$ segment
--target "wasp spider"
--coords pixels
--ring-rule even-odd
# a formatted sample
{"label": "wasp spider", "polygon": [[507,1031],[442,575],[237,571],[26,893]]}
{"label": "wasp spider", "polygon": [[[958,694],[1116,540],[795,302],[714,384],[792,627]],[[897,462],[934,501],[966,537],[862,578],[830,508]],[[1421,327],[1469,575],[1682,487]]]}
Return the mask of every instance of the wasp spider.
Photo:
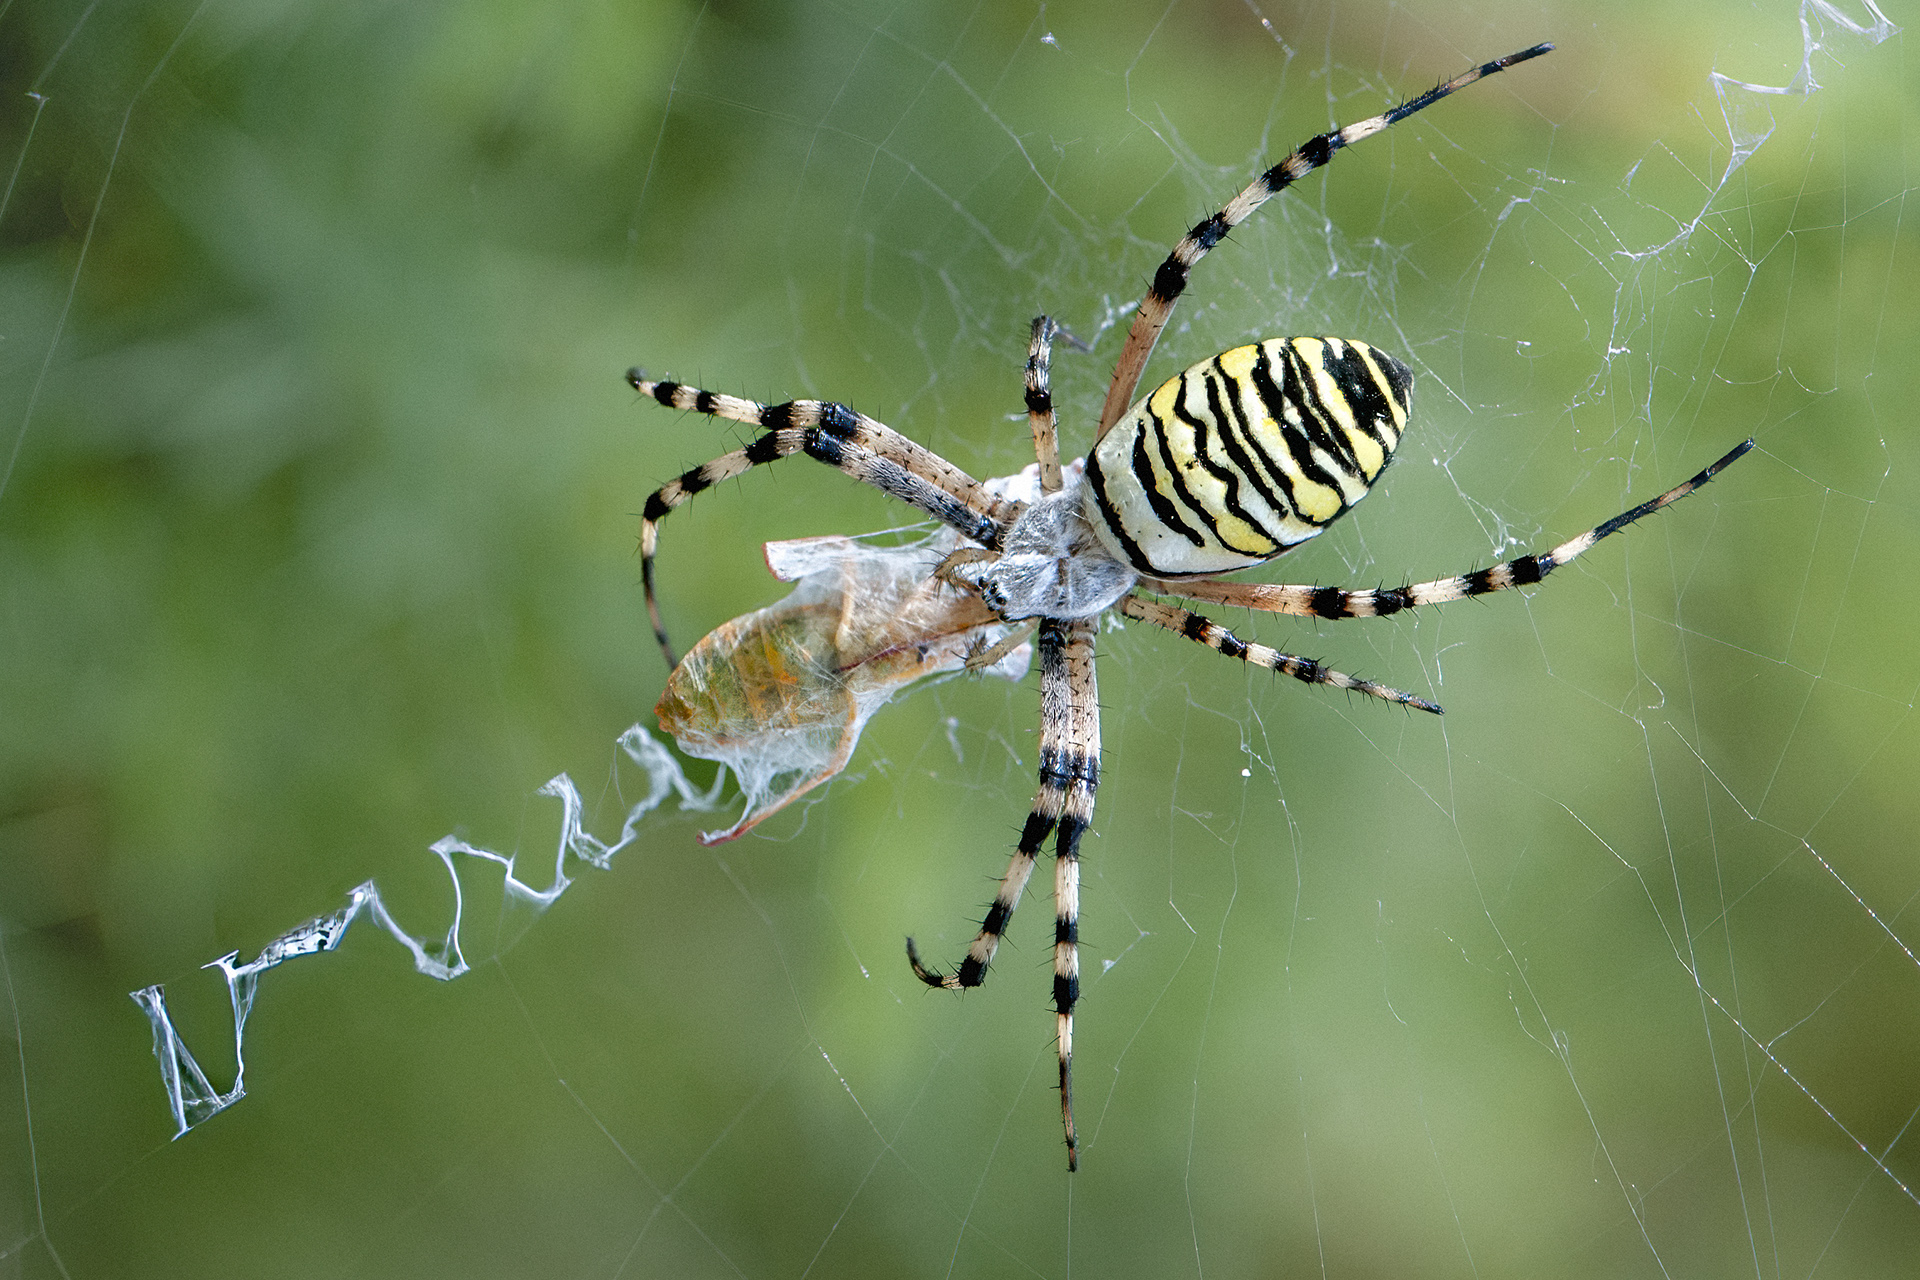
{"label": "wasp spider", "polygon": [[1268,199],[1354,144],[1482,78],[1550,51],[1544,43],[1475,68],[1373,118],[1317,136],[1262,174],[1174,246],[1137,310],[1108,390],[1093,450],[1077,483],[1063,484],[1049,381],[1050,344],[1063,331],[1047,316],[1033,321],[1026,370],[1026,400],[1043,493],[1031,504],[999,499],[962,470],[875,420],[837,403],[813,400],[767,405],[629,371],[631,386],[665,406],[752,424],[763,431],[749,446],[687,471],[648,497],[640,546],[647,608],[670,666],[675,662],[653,594],[658,524],[670,511],[716,483],[795,453],[806,453],[945,522],[973,544],[950,555],[936,572],[957,590],[975,593],[1001,620],[1027,624],[995,649],[1004,650],[1037,629],[1042,700],[1038,793],[997,894],[966,954],[951,972],[924,965],[910,938],[906,950],[915,975],[931,986],[960,991],[982,983],[1047,837],[1056,841],[1054,980],[1060,1098],[1070,1170],[1078,1163],[1071,1083],[1073,1013],[1078,994],[1078,851],[1098,786],[1100,742],[1093,649],[1100,618],[1109,610],[1197,641],[1220,653],[1300,679],[1439,714],[1435,703],[1239,637],[1172,599],[1324,619],[1368,617],[1534,584],[1625,526],[1690,494],[1752,446],[1749,439],[1690,480],[1554,548],[1464,575],[1376,590],[1221,582],[1216,576],[1263,563],[1318,533],[1365,495],[1390,460],[1408,421],[1412,373],[1401,361],[1361,341],[1313,337],[1273,339],[1223,352],[1180,373],[1128,408],[1148,356],[1199,260]]}

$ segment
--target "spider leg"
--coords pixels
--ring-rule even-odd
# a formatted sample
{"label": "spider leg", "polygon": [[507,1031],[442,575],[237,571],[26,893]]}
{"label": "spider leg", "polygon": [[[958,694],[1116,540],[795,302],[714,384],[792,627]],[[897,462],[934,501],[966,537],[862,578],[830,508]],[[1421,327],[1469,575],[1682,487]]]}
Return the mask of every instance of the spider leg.
{"label": "spider leg", "polygon": [[1039,787],[1017,846],[996,895],[966,956],[952,972],[945,973],[922,964],[912,937],[907,938],[907,955],[914,972],[927,985],[958,991],[981,984],[1025,888],[1039,852],[1060,821],[1068,789],[1075,779],[1072,763],[1061,758],[1068,717],[1064,642],[1059,623],[1044,623],[1038,639],[1042,672],[1042,706]]}
{"label": "spider leg", "polygon": [[1065,674],[1067,714],[1065,753],[1068,772],[1073,776],[1062,811],[1056,843],[1056,921],[1054,995],[1056,1005],[1060,1096],[1069,1172],[1077,1168],[1077,1135],[1072,1106],[1072,1053],[1073,1011],[1079,995],[1078,927],[1079,902],[1079,840],[1091,823],[1098,778],[1100,731],[1094,657],[1095,619],[1080,619],[1067,624],[1043,623],[1043,645],[1047,627],[1058,627],[1066,632]]}
{"label": "spider leg", "polygon": [[1063,481],[1058,450],[1056,417],[1050,389],[1050,360],[1052,339],[1061,332],[1058,323],[1043,314],[1032,321],[1029,355],[1025,368],[1025,400],[1038,463],[1043,494],[1061,491]]}
{"label": "spider leg", "polygon": [[1039,624],[1039,619],[1029,619],[1010,626],[1000,640],[991,645],[982,645],[967,655],[965,665],[968,670],[979,670],[993,666],[1031,639]]}
{"label": "spider leg", "polygon": [[671,668],[676,659],[658,613],[653,571],[660,519],[701,491],[760,465],[802,452],[946,522],[966,537],[987,547],[996,546],[1004,528],[1018,512],[1019,505],[994,497],[967,473],[878,421],[833,402],[798,400],[770,405],[647,377],[636,368],[626,375],[632,387],[663,405],[756,425],[766,432],[746,447],[684,472],[652,494],[644,506],[641,531],[642,577],[647,608],[657,638]]}
{"label": "spider leg", "polygon": [[1039,787],[1019,842],[994,901],[965,957],[952,973],[942,973],[923,964],[911,937],[907,941],[907,955],[915,975],[930,986],[958,991],[981,984],[1048,836],[1056,833],[1056,914],[1054,995],[1058,1024],[1062,1112],[1071,1169],[1077,1164],[1077,1139],[1071,1108],[1072,1012],[1078,997],[1078,846],[1091,818],[1098,777],[1099,733],[1097,695],[1093,663],[1094,621],[1045,619],[1040,622],[1038,641],[1042,671],[1042,707]]}
{"label": "spider leg", "polygon": [[1124,598],[1117,607],[1123,615],[1176,633],[1203,644],[1221,654],[1265,667],[1308,683],[1350,690],[1437,714],[1443,711],[1439,705],[1409,693],[1343,673],[1306,658],[1281,652],[1261,644],[1243,642],[1230,631],[1207,618],[1182,608],[1135,595]]}
{"label": "spider leg", "polygon": [[1528,555],[1471,573],[1402,587],[1355,591],[1331,587],[1213,581],[1145,581],[1150,590],[1187,599],[1275,613],[1331,619],[1386,616],[1411,607],[1443,603],[1537,583],[1553,571],[1579,557],[1603,539],[1695,492],[1755,446],[1749,438],[1687,481],[1543,553]]}
{"label": "spider leg", "polygon": [[1229,232],[1280,191],[1330,161],[1335,152],[1383,130],[1451,94],[1483,78],[1552,50],[1554,45],[1545,43],[1478,66],[1380,115],[1314,137],[1259,176],[1217,212],[1195,225],[1156,271],[1151,286],[1138,307],[1109,386],[1096,439],[1104,436],[1128,409],[1148,357],[1187,284],[1191,269]]}

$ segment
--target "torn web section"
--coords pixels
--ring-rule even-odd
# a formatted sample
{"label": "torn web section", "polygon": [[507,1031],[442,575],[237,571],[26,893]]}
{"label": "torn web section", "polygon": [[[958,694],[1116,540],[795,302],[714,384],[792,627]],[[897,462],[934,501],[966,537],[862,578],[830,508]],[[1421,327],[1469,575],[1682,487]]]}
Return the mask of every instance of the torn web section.
{"label": "torn web section", "polygon": [[233,1087],[223,1092],[215,1088],[176,1029],[160,983],[129,993],[151,1023],[154,1049],[175,1127],[175,1139],[246,1097],[244,1033],[256,999],[261,974],[290,960],[337,950],[354,920],[364,913],[411,953],[417,973],[448,982],[471,971],[460,942],[465,894],[454,854],[497,864],[502,870],[505,905],[535,915],[545,911],[573,883],[565,868],[569,855],[602,870],[635,839],[641,820],[677,792],[681,809],[710,810],[718,787],[703,795],[693,788],[668,750],[637,724],[617,740],[622,752],[648,772],[649,792],[628,809],[619,838],[610,845],[585,829],[582,797],[565,772],[549,780],[537,793],[561,800],[563,813],[550,884],[542,889],[517,877],[516,856],[481,848],[449,834],[430,847],[448,873],[454,896],[452,918],[443,938],[412,935],[389,911],[374,880],[350,890],[346,906],[297,926],[271,941],[253,961],[236,965],[239,952],[230,952],[203,967],[220,969],[228,986],[233,1017],[235,1073]]}
{"label": "torn web section", "polygon": [[[743,814],[733,826],[701,836],[707,845],[734,839],[845,769],[869,718],[892,699],[923,681],[960,672],[971,656],[1003,641],[1011,630],[974,594],[954,589],[934,575],[941,562],[961,544],[957,532],[941,526],[911,544],[884,544],[889,534],[821,537],[765,544],[769,572],[797,586],[779,603],[728,621],[701,639],[676,667],[655,710],[661,727],[688,755],[715,761],[733,773],[742,792]],[[987,480],[988,491],[1026,503],[1041,494],[1036,463],[1014,476]],[[1032,648],[1023,642],[981,670],[1014,682],[1025,677]],[[1083,462],[1067,467],[1069,483],[1079,476]]]}

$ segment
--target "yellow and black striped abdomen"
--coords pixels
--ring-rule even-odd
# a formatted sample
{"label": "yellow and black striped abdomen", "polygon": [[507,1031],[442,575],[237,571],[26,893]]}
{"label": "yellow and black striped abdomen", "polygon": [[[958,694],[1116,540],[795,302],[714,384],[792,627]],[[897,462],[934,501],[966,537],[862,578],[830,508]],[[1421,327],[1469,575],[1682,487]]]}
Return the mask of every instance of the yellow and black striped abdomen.
{"label": "yellow and black striped abdomen", "polygon": [[1109,550],[1145,575],[1171,577],[1224,573],[1261,563],[1315,534],[1364,496],[1390,459],[1408,419],[1412,374],[1404,363],[1366,344],[1344,338],[1279,338],[1233,349],[1181,372],[1145,397],[1097,444],[1085,474],[1085,514]]}

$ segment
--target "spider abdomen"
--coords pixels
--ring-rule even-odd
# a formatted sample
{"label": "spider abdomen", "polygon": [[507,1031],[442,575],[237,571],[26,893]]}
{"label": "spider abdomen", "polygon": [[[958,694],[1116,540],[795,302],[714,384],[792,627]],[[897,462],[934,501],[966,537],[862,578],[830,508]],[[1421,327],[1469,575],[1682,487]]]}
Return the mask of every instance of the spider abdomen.
{"label": "spider abdomen", "polygon": [[1163,578],[1223,573],[1256,565],[1317,534],[1366,494],[1384,468],[1401,438],[1409,413],[1412,372],[1399,360],[1365,343],[1341,338],[1296,337],[1238,347],[1191,367],[1149,393],[1101,440],[1088,460],[1084,485],[1085,516],[1112,553],[1146,575]]}

